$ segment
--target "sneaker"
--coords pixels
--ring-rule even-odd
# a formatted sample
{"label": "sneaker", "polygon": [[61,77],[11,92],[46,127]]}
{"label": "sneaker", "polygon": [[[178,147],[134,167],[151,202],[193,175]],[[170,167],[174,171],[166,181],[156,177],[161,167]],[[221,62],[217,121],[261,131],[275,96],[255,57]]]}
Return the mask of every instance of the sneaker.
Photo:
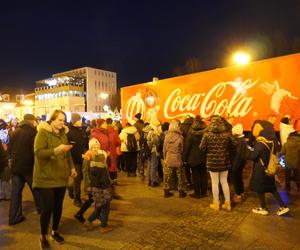
{"label": "sneaker", "polygon": [[291,210],[287,207],[280,207],[277,212],[277,215],[280,216],[285,214],[289,212]]}
{"label": "sneaker", "polygon": [[242,201],[242,196],[240,195],[234,195],[233,199],[232,200],[233,203],[241,203]]}
{"label": "sneaker", "polygon": [[95,225],[91,222],[88,220],[86,220],[83,225],[85,227],[87,231],[91,231],[92,230],[97,226]]}
{"label": "sneaker", "polygon": [[267,210],[264,208],[258,207],[260,208],[253,208],[252,211],[254,213],[262,215],[268,215],[268,210]]}
{"label": "sneaker", "polygon": [[18,220],[14,221],[10,221],[9,224],[10,226],[18,224],[22,222],[26,219],[24,216],[21,216]]}
{"label": "sneaker", "polygon": [[107,227],[101,227],[100,232],[103,233],[107,233],[113,230],[113,227],[109,226],[105,226]]}
{"label": "sneaker", "polygon": [[83,205],[82,201],[80,200],[74,200],[73,204],[77,207],[81,208]]}
{"label": "sneaker", "polygon": [[63,244],[64,242],[64,238],[61,236],[60,236],[58,232],[55,232],[51,234],[50,237],[51,240],[56,242],[60,244]]}
{"label": "sneaker", "polygon": [[43,249],[50,249],[50,246],[48,240],[45,238],[41,238],[40,241],[40,248]]}
{"label": "sneaker", "polygon": [[85,222],[85,218],[81,215],[79,214],[75,214],[74,216],[79,222],[84,223]]}
{"label": "sneaker", "polygon": [[197,199],[200,199],[201,197],[201,196],[194,193],[190,194],[189,193],[189,197]]}

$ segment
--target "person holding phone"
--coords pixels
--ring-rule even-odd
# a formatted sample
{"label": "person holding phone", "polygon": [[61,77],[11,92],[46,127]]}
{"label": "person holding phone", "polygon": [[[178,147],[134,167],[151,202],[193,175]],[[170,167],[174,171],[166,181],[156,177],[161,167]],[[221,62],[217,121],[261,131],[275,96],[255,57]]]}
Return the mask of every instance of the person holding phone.
{"label": "person holding phone", "polygon": [[41,249],[45,249],[49,248],[49,243],[47,237],[48,228],[51,216],[53,219],[52,229],[50,239],[60,244],[64,243],[64,239],[58,232],[58,228],[61,217],[64,197],[69,176],[76,177],[77,175],[71,156],[70,151],[73,146],[69,144],[66,133],[68,132],[68,128],[64,125],[65,119],[65,113],[61,110],[55,110],[51,115],[49,121],[40,123],[37,129],[37,134],[34,143],[34,150],[35,156],[33,176],[33,186],[39,194],[41,205],[40,223],[41,231],[40,245]]}

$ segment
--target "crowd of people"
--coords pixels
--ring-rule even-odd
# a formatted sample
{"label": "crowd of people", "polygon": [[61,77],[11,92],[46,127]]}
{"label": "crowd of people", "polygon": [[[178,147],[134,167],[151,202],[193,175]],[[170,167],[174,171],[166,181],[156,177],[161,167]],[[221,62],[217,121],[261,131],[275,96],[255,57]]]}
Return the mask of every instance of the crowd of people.
{"label": "crowd of people", "polygon": [[[294,130],[289,115],[282,118],[280,124],[280,139],[278,140],[273,126],[276,117],[270,116],[265,120],[257,120],[253,123],[252,130],[247,134],[240,123],[233,125],[234,117],[229,114],[226,118],[214,114],[208,121],[198,117],[187,117],[184,121],[174,120],[162,123],[155,119],[148,122],[142,120],[140,113],[136,114],[134,124],[126,123],[124,129],[121,123],[109,119],[98,119],[83,125],[81,116],[76,113],[71,114],[71,122],[67,124],[65,112],[56,109],[47,121],[39,121],[31,114],[26,114],[21,122],[8,128],[4,120],[0,120],[0,130],[7,131],[7,138],[1,137],[0,150],[1,181],[0,186],[0,199],[10,200],[9,217],[9,225],[15,225],[25,220],[22,210],[22,193],[26,182],[32,192],[36,213],[40,215],[40,245],[43,250],[49,248],[49,239],[61,244],[65,241],[58,231],[66,189],[73,203],[79,210],[74,216],[88,230],[94,230],[93,221],[100,219],[102,234],[114,229],[108,224],[111,199],[123,199],[116,192],[115,187],[118,183],[118,172],[125,171],[128,178],[140,177],[143,182],[147,178],[149,188],[163,187],[163,197],[170,198],[178,191],[178,198],[185,198],[191,189],[190,197],[197,200],[207,196],[210,189],[212,194],[212,202],[208,207],[215,211],[223,210],[231,211],[233,203],[240,203],[246,199],[243,180],[243,169],[250,160],[253,166],[249,189],[257,193],[260,205],[252,210],[253,214],[268,215],[265,197],[265,193],[272,193],[279,206],[277,215],[287,214],[289,210],[277,191],[276,174],[270,175],[266,172],[272,152],[285,157],[285,188],[288,193],[292,188],[291,182],[295,181],[297,190],[300,191],[299,173],[300,161],[300,133]],[[85,219],[84,214],[94,202],[94,211]],[[52,222],[50,235],[48,235],[51,216]]]}

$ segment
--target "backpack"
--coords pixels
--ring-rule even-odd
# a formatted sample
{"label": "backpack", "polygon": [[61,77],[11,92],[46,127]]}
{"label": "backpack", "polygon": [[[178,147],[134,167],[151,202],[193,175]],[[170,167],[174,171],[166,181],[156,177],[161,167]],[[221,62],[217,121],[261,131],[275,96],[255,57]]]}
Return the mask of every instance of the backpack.
{"label": "backpack", "polygon": [[274,147],[274,143],[272,143],[272,147],[270,150],[270,148],[265,142],[261,141],[260,142],[262,143],[267,147],[270,152],[269,162],[268,163],[267,168],[264,164],[261,158],[259,159],[261,164],[265,167],[265,172],[268,176],[272,176],[276,175],[279,170],[280,166],[280,164],[277,155],[273,153]]}
{"label": "backpack", "polygon": [[141,135],[141,139],[140,141],[141,145],[141,149],[140,152],[141,156],[144,161],[148,159],[151,155],[151,149],[147,141],[147,134],[149,134],[142,131]]}
{"label": "backpack", "polygon": [[127,134],[127,142],[126,144],[128,152],[136,152],[138,148],[137,145],[137,141],[134,134]]}

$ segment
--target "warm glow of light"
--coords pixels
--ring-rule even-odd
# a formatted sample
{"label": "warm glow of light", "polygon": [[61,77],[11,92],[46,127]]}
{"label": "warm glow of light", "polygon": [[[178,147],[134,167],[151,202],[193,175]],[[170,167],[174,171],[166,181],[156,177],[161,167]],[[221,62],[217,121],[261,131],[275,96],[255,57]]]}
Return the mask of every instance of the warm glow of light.
{"label": "warm glow of light", "polygon": [[33,105],[33,101],[29,100],[25,100],[24,99],[23,104],[27,106],[32,106]]}
{"label": "warm glow of light", "polygon": [[250,56],[247,54],[243,52],[238,52],[234,54],[233,59],[235,63],[239,65],[243,65],[247,64],[250,60]]}
{"label": "warm glow of light", "polygon": [[14,109],[14,105],[8,104],[4,105],[5,110],[6,109],[11,109],[9,110]]}
{"label": "warm glow of light", "polygon": [[101,99],[107,99],[108,98],[108,94],[106,93],[101,93],[100,96]]}

